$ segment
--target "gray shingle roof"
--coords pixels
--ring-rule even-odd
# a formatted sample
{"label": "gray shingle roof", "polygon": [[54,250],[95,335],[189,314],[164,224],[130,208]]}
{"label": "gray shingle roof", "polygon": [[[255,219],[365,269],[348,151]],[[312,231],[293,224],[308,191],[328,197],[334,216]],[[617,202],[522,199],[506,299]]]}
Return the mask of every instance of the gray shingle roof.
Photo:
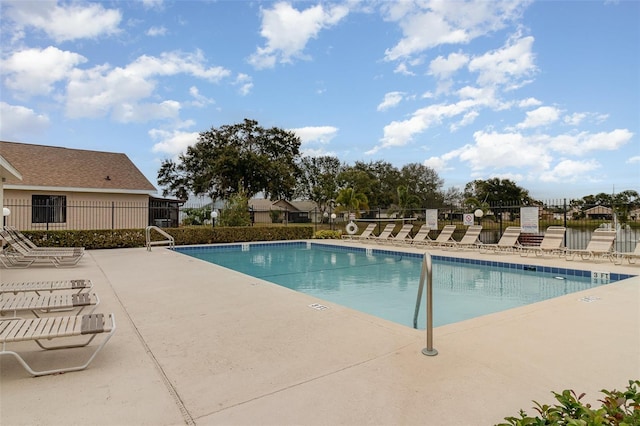
{"label": "gray shingle roof", "polygon": [[13,185],[28,187],[57,187],[69,189],[90,189],[115,192],[130,191],[153,193],[157,190],[125,154],[58,147],[11,142],[0,141],[0,153],[22,176],[22,181],[10,176],[5,183],[5,187]]}

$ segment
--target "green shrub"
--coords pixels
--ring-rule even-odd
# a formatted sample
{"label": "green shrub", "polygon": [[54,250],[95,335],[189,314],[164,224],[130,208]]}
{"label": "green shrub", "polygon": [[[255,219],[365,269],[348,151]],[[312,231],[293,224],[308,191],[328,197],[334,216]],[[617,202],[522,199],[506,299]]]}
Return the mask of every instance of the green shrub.
{"label": "green shrub", "polygon": [[342,233],[340,230],[335,231],[329,230],[321,230],[316,232],[314,238],[317,239],[341,239]]}
{"label": "green shrub", "polygon": [[270,210],[269,213],[271,220],[272,223],[282,223],[283,219],[282,218],[282,211],[278,210]]}
{"label": "green shrub", "polygon": [[229,197],[223,209],[221,209],[218,224],[222,226],[239,227],[251,225],[251,218],[249,210],[248,198],[245,191],[241,189],[239,192]]}
{"label": "green shrub", "polygon": [[572,390],[564,390],[561,394],[553,392],[558,404],[552,405],[542,405],[533,400],[535,405],[534,409],[540,414],[536,417],[530,417],[521,409],[518,417],[505,417],[506,423],[499,424],[499,426],[552,425],[582,425],[586,426],[597,425],[606,425],[625,426],[640,425],[640,380],[629,380],[629,384],[625,391],[612,391],[604,390],[600,391],[605,395],[604,399],[598,401],[603,404],[598,408],[592,408],[590,404],[583,404],[581,400],[585,394],[578,395]]}
{"label": "green shrub", "polygon": [[[193,226],[191,227],[167,228],[163,230],[174,237],[176,245],[185,245],[223,243],[309,239],[313,238],[313,227],[309,226],[235,227],[221,227]],[[117,248],[144,247],[146,242],[144,229],[119,229],[117,230],[73,230],[23,231],[23,233],[37,245],[43,247],[84,247],[88,249],[104,249]],[[162,236],[156,232],[151,232],[152,240],[163,240]]]}

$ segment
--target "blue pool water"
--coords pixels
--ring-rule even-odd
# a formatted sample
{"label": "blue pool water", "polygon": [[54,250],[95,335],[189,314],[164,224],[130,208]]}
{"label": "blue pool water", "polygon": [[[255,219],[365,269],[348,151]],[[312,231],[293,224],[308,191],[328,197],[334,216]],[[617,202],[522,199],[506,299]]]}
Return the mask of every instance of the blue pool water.
{"label": "blue pool water", "polygon": [[[412,326],[423,255],[375,249],[351,248],[322,244],[298,242],[294,243],[237,244],[220,246],[184,247],[175,249],[185,254],[332,302],[408,326]],[[560,268],[546,268],[522,265],[432,256],[433,269],[434,325],[439,326],[532,303],[601,285],[603,281],[592,279],[591,272]],[[418,327],[425,328],[424,301]],[[629,278],[625,275],[610,274],[610,281]]]}

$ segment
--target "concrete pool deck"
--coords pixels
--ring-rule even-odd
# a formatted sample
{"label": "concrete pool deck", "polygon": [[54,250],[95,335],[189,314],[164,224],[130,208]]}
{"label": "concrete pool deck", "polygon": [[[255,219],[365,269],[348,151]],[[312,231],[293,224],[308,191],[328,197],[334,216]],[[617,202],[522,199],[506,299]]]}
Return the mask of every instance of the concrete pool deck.
{"label": "concrete pool deck", "polygon": [[[118,331],[85,371],[33,378],[10,356],[0,359],[0,424],[5,425],[330,425],[492,425],[523,409],[533,416],[532,400],[550,404],[555,402],[551,392],[569,388],[588,393],[584,399],[595,404],[602,396],[600,389],[623,389],[630,379],[640,379],[640,277],[434,329],[435,357],[424,357],[425,332],[373,317],[159,247],[148,253],[144,248],[88,251],[76,268],[33,267],[20,270],[0,269],[0,278],[3,282],[83,278],[90,278],[102,301],[96,312],[115,313]],[[476,251],[430,250],[433,254],[578,269],[640,274],[640,265],[615,265],[608,262],[574,261],[500,254],[481,254]],[[39,369],[82,360],[87,348],[44,352],[31,342],[12,345]],[[319,311],[308,306],[316,302],[329,307]],[[343,241],[326,241],[338,244],[351,244]]]}

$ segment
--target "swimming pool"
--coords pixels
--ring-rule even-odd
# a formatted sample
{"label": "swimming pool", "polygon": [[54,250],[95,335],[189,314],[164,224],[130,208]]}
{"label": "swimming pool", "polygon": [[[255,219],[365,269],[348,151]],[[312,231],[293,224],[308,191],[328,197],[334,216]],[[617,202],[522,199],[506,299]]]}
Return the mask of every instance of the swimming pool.
{"label": "swimming pool", "polygon": [[[412,325],[423,255],[418,253],[405,253],[392,250],[339,246],[322,243],[295,242],[291,243],[252,243],[208,246],[178,247],[176,251],[325,300],[408,326]],[[434,325],[439,326],[552,298],[630,277],[623,274],[610,274],[609,280],[593,279],[590,271],[485,261],[439,256],[432,256],[433,270]],[[419,327],[426,327],[423,313],[419,318]]]}

